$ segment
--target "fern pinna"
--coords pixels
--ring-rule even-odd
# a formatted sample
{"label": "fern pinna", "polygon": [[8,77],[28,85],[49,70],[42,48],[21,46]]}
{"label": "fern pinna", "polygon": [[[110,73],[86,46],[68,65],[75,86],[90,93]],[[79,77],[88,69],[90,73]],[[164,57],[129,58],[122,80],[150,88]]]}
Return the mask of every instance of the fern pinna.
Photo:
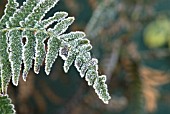
{"label": "fern pinna", "polygon": [[0,96],[0,110],[1,114],[15,114],[16,113],[14,107],[15,106],[11,103],[11,99],[7,96],[9,95],[5,96]]}
{"label": "fern pinna", "polygon": [[[74,63],[75,66],[83,79],[84,76],[88,84],[92,86],[99,97],[103,102],[107,104],[110,97],[105,83],[106,79],[106,75],[98,76],[98,60],[91,57],[90,51],[92,47],[89,41],[86,37],[84,32],[77,31],[64,34],[67,29],[74,21],[74,17],[66,17],[69,15],[65,12],[56,12],[53,17],[47,19],[43,19],[45,15],[50,9],[56,5],[59,0],[26,0],[20,8],[16,0],[8,0],[4,14],[0,20],[0,67],[1,87],[1,91],[2,95],[7,95],[7,87],[12,76],[12,83],[17,86],[18,84],[21,68],[21,64],[24,63],[24,68],[22,72],[23,80],[27,81],[26,80],[27,75],[32,66],[32,62],[34,59],[34,72],[39,74],[40,67],[45,59],[45,71],[47,75],[49,74],[52,66],[55,60],[59,55],[64,61],[64,71],[68,72],[70,66]],[[48,39],[47,48],[46,52],[45,47],[44,41]],[[52,28],[49,28],[49,26],[54,23],[58,23]],[[23,38],[26,38],[26,42],[23,42]]]}

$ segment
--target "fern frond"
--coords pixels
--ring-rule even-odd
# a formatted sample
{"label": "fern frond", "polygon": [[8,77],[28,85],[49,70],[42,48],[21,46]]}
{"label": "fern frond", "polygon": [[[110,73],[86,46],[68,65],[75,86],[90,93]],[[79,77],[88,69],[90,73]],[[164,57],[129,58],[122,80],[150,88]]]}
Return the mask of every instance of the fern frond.
{"label": "fern frond", "polygon": [[1,114],[15,114],[16,112],[14,108],[14,106],[11,101],[11,99],[7,96],[0,96],[0,110]]}
{"label": "fern frond", "polygon": [[56,24],[52,30],[50,27],[49,32],[53,34],[53,36],[49,39],[48,43],[48,47],[49,46],[47,51],[45,64],[46,64],[45,68],[46,74],[49,74],[51,67],[58,55],[58,51],[60,46],[60,41],[61,43],[60,39],[57,38],[58,36],[59,35],[66,31],[69,25],[71,25],[73,23],[74,19],[73,17],[69,17]]}
{"label": "fern frond", "polygon": [[3,94],[7,94],[7,89],[9,82],[11,78],[11,64],[8,58],[9,56],[8,52],[7,54],[8,48],[6,37],[6,32],[2,32],[1,30],[0,35],[0,65],[1,71],[0,69],[1,73],[0,71],[1,79],[1,86],[2,92]]}
{"label": "fern frond", "polygon": [[[60,38],[64,40],[64,43],[61,43],[64,45],[69,44],[70,47],[69,48],[68,52],[65,53],[69,53],[68,54],[66,59],[64,59],[66,55],[62,54],[64,52],[61,52],[66,47],[61,48],[60,50],[60,56],[65,60],[64,65],[63,67],[65,72],[68,72],[69,68],[72,64],[74,61],[76,57],[79,52],[76,48],[81,48],[77,46],[79,46],[83,43],[81,42],[86,40],[82,38],[86,37],[84,36],[86,35],[82,32],[78,31],[74,32],[70,32],[69,34],[62,35]],[[88,43],[88,39],[87,42],[85,43]]]}
{"label": "fern frond", "polygon": [[18,30],[12,30],[8,32],[7,37],[9,37],[9,45],[8,43],[9,49],[9,61],[11,62],[12,74],[12,80],[13,84],[17,86],[18,84],[20,74],[22,61],[22,46],[23,48],[22,43],[22,32]]}
{"label": "fern frond", "polygon": [[50,73],[51,69],[52,66],[55,61],[56,57],[57,59],[59,49],[61,42],[58,38],[53,36],[54,37],[50,37],[50,39],[48,41],[48,46],[45,62],[45,71],[47,75]]}
{"label": "fern frond", "polygon": [[[63,71],[68,72],[69,67],[71,66],[74,60],[79,53],[80,55],[80,50],[79,52],[80,48],[83,48],[80,46],[76,46],[79,44],[75,44],[75,46],[76,47],[73,46],[74,44],[70,46],[72,47],[69,48],[71,48],[68,53],[68,57],[66,59],[64,63],[64,67],[63,65],[64,69],[65,70]],[[81,71],[80,70],[80,75],[82,75]],[[83,44],[82,46],[84,46]],[[77,48],[77,49],[76,50],[76,48]],[[83,51],[83,50],[82,49],[82,51]],[[78,71],[79,71],[79,70],[78,69]]]}
{"label": "fern frond", "polygon": [[25,37],[26,39],[25,45],[23,47],[23,52],[22,56],[24,65],[24,68],[22,76],[23,76],[23,80],[26,81],[26,78],[28,73],[32,66],[32,61],[34,57],[34,52],[35,42],[34,31],[32,31],[25,29],[22,34],[22,37]]}
{"label": "fern frond", "polygon": [[[46,52],[45,51],[45,47],[44,42],[48,36],[43,32],[38,32],[34,35],[36,36],[36,41],[35,54],[35,58],[34,69],[35,73],[39,73],[39,70],[42,63],[45,57]],[[36,27],[41,29],[42,28],[46,28],[50,25],[55,22],[58,22],[63,19],[67,16],[68,16],[68,13],[64,12],[56,12],[54,15],[54,16],[44,20],[36,25]],[[53,37],[49,39],[48,43],[49,47],[48,48],[48,52],[47,56],[48,56],[51,54],[56,58],[55,56],[57,56],[56,54],[58,53],[57,48],[60,48],[56,46],[58,46],[59,40],[56,38]],[[48,67],[44,68],[47,70],[45,70],[48,75],[49,73],[51,68],[54,61],[52,63],[52,61],[48,63],[46,63],[46,66]],[[50,52],[50,46],[55,47],[56,47],[56,53],[54,52]],[[49,58],[50,57],[47,57],[48,61],[50,61]],[[53,59],[52,57],[51,59]]]}
{"label": "fern frond", "polygon": [[62,20],[63,19],[68,16],[68,13],[66,12],[56,12],[54,15],[54,16],[44,20],[39,24],[37,24],[42,26],[40,27],[46,28],[50,25],[54,23],[54,22],[58,22]]}
{"label": "fern frond", "polygon": [[[7,94],[7,89],[9,82],[11,78],[11,64],[9,60],[10,59],[6,59],[9,57],[8,50],[8,38],[6,36],[6,32],[4,31],[2,32],[1,30],[0,35],[0,65],[1,73],[0,71],[1,79],[1,86],[2,92],[3,94]],[[15,1],[17,0],[8,0],[8,2],[5,9],[4,14],[0,20],[0,29],[4,28],[6,27],[6,23],[9,22],[9,19],[17,9],[17,7],[20,5]]]}
{"label": "fern frond", "polygon": [[75,60],[75,66],[80,73],[80,75],[83,79],[84,75],[82,74],[84,74],[82,70],[81,72],[81,65],[82,67],[83,63],[86,63],[91,60],[91,56],[90,52],[86,52],[89,50],[91,50],[92,46],[90,44],[89,46],[85,45],[81,50],[79,54],[79,56],[78,54]]}
{"label": "fern frond", "polygon": [[56,5],[56,3],[60,0],[44,0],[40,2],[34,7],[34,8],[32,12],[32,13],[29,14],[25,20],[25,22],[22,22],[21,25],[25,27],[25,26],[29,27],[33,27],[35,24],[41,20],[42,20],[42,19],[49,10]]}
{"label": "fern frond", "polygon": [[64,19],[60,22],[55,25],[53,29],[49,28],[51,29],[48,29],[48,31],[55,35],[59,35],[65,32],[68,28],[74,21],[74,17],[69,17],[65,19]]}
{"label": "fern frond", "polygon": [[25,19],[28,15],[29,14],[30,14],[37,3],[37,1],[35,0],[27,0],[27,1],[23,3],[23,7],[22,5],[21,8],[14,12],[13,16],[9,18],[11,19],[9,20],[11,21],[7,22],[7,26],[8,28],[13,27],[20,26],[20,21],[24,21]]}
{"label": "fern frond", "polygon": [[34,64],[34,72],[38,74],[40,69],[40,67],[42,63],[44,60],[46,54],[44,40],[48,37],[47,34],[46,34],[43,32],[38,32],[35,34],[36,40],[35,52],[35,56],[34,61],[35,59]]}
{"label": "fern frond", "polygon": [[105,84],[106,80],[106,76],[105,75],[101,75],[103,76],[100,76],[97,78],[96,79],[94,82],[93,89],[94,87],[95,91],[99,97],[104,103],[108,104],[108,99],[110,99],[110,97],[107,90],[107,85]]}
{"label": "fern frond", "polygon": [[[12,7],[9,5],[16,4],[12,11],[12,15],[7,9],[6,12],[2,18],[2,23],[6,18],[6,28],[4,24],[0,24],[1,29],[0,32],[0,68],[1,83],[2,93],[6,95],[7,91],[7,87],[12,75],[12,81],[14,85],[18,85],[19,78],[21,70],[21,65],[23,62],[24,66],[22,77],[25,82],[28,73],[31,68],[33,63],[34,58],[34,72],[38,74],[41,66],[45,58],[45,71],[47,75],[50,73],[53,64],[59,55],[64,61],[64,65],[63,67],[65,72],[69,72],[68,71],[73,62],[79,73],[82,78],[85,77],[85,79],[88,83],[88,85],[92,86],[99,97],[106,104],[110,98],[105,82],[106,80],[106,75],[99,76],[98,71],[98,60],[91,57],[91,53],[89,52],[92,48],[89,40],[85,37],[85,33],[80,31],[72,32],[65,34],[64,33],[73,22],[75,17],[66,17],[69,15],[65,12],[57,12],[51,17],[47,19],[43,19],[45,15],[51,8],[55,6],[58,0],[45,0],[41,1],[31,0],[27,0],[20,8],[16,9],[18,3],[14,0],[9,0],[8,7]],[[49,26],[57,21],[57,24],[53,28],[49,28]],[[44,41],[47,40],[47,46],[45,45]],[[27,38],[25,42],[23,38]],[[45,47],[47,47],[47,51]]]}
{"label": "fern frond", "polygon": [[17,7],[20,5],[15,1],[17,0],[8,0],[8,2],[6,6],[4,14],[0,20],[0,28],[5,28],[6,23],[9,22],[9,19],[17,9]]}

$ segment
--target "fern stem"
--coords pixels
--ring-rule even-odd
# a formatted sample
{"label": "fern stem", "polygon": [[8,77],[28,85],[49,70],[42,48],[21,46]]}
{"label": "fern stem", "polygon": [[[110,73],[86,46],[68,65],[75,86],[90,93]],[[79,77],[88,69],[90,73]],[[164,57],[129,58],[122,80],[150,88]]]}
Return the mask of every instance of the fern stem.
{"label": "fern stem", "polygon": [[8,32],[14,30],[19,30],[23,31],[26,30],[36,32],[42,32],[48,35],[48,36],[52,36],[53,34],[53,33],[40,29],[36,28],[32,28],[22,27],[14,27],[10,28],[5,28],[0,30],[0,32]]}

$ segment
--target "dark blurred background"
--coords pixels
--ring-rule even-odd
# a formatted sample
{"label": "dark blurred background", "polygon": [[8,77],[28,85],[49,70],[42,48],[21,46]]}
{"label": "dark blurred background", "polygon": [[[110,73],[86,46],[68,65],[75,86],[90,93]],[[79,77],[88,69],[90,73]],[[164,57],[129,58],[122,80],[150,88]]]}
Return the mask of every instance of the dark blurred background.
{"label": "dark blurred background", "polygon": [[[99,74],[107,74],[107,82],[109,91],[112,97],[108,105],[103,104],[103,103],[94,92],[93,88],[88,86],[84,79],[81,79],[76,70],[73,65],[67,74],[64,73],[62,68],[63,62],[60,58],[57,59],[52,69],[50,76],[46,76],[44,72],[44,66],[41,67],[41,72],[37,75],[31,70],[26,83],[21,79],[18,87],[15,87],[11,84],[8,89],[9,96],[11,97],[16,108],[17,114],[170,114],[170,70],[169,72],[170,64],[170,0],[60,0],[58,4],[46,16],[46,18],[53,15],[57,11],[65,11],[69,13],[69,16],[74,16],[76,20],[67,32],[72,31],[81,30],[86,32],[88,38],[93,46],[92,52],[92,56],[99,59]],[[0,15],[3,15],[3,11],[8,0],[0,0]],[[17,0],[21,6],[24,0]]]}

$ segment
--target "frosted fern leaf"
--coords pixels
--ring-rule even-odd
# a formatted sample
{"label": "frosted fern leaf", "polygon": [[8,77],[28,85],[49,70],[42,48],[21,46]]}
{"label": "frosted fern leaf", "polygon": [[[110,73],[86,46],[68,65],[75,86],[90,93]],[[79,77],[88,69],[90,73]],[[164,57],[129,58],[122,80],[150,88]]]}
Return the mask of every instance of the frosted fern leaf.
{"label": "frosted fern leaf", "polygon": [[0,110],[1,114],[16,114],[16,112],[14,108],[14,106],[11,101],[11,99],[7,96],[9,95],[5,96],[0,96]]}
{"label": "frosted fern leaf", "polygon": [[[48,76],[54,63],[59,55],[64,61],[64,65],[63,67],[65,72],[69,72],[68,71],[73,62],[79,73],[82,78],[84,77],[88,84],[88,85],[92,86],[99,97],[104,103],[108,103],[110,96],[108,92],[107,86],[105,83],[106,79],[106,75],[99,76],[98,71],[98,60],[91,57],[91,53],[89,52],[92,48],[92,47],[84,32],[77,31],[68,33],[64,33],[68,28],[74,21],[74,17],[67,17],[69,13],[63,12],[57,12],[51,17],[47,19],[43,19],[46,13],[52,8],[56,5],[59,0],[26,0],[21,7],[18,7],[18,3],[14,0],[8,0],[4,14],[0,20],[0,69],[1,87],[1,91],[5,96],[7,93],[7,88],[12,76],[12,83],[17,86],[18,84],[20,74],[23,76],[23,80],[26,81],[27,74],[28,74],[34,63],[34,72],[38,74],[43,61],[45,61],[45,71]],[[50,25],[56,23],[58,23],[52,28],[50,28]],[[48,41],[46,46],[44,43],[46,39]],[[23,71],[21,67],[22,63],[24,66]],[[47,45],[47,49],[45,48]]]}

